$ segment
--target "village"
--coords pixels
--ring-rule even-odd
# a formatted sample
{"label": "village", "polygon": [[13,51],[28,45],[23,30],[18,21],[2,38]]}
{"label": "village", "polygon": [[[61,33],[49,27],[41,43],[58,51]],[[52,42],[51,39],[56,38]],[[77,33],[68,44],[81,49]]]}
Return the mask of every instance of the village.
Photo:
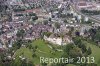
{"label": "village", "polygon": [[[8,53],[7,56],[8,57],[12,59],[16,59],[15,58],[16,51],[15,50],[25,47],[27,47],[27,45],[29,48],[34,49],[30,47],[30,45],[28,46],[28,43],[28,42],[43,41],[47,43],[48,43],[48,47],[53,49],[53,46],[52,48],[51,44],[62,47],[63,46],[65,46],[69,44],[73,44],[73,46],[75,42],[73,38],[78,37],[76,36],[81,37],[85,39],[90,40],[94,37],[91,36],[95,35],[94,32],[95,33],[94,31],[98,30],[100,26],[100,21],[99,23],[98,16],[96,19],[95,17],[99,15],[90,15],[88,16],[86,12],[86,15],[83,15],[83,13],[79,13],[83,10],[88,10],[92,11],[93,10],[100,11],[100,5],[99,1],[97,1],[94,3],[90,1],[80,1],[76,2],[76,1],[73,3],[74,0],[50,0],[26,0],[9,0],[7,1],[6,2],[4,8],[1,7],[3,5],[1,4],[0,5],[0,7],[1,9],[4,9],[4,11],[0,10],[0,51],[2,52],[9,51],[10,49],[15,47],[18,43],[18,42],[22,42],[21,46],[19,47],[18,45],[17,49],[12,50],[13,55],[10,54],[12,53]],[[99,47],[100,45],[100,43],[99,38],[95,40],[92,41],[96,41]],[[58,49],[55,50],[62,52],[63,52],[63,49],[56,48]],[[40,52],[47,53],[40,50],[42,48],[35,50]],[[89,31],[91,30],[93,29],[93,33],[92,35]],[[50,50],[50,51],[52,55],[54,51]],[[39,48],[37,44],[35,47]],[[19,56],[20,59],[23,56]],[[1,0],[0,4],[3,2]],[[36,51],[31,50],[34,52]]]}
{"label": "village", "polygon": [[[57,10],[52,12],[47,12],[49,13],[44,12],[45,8],[44,10],[40,8],[35,8],[35,10],[33,9],[28,9],[24,11],[18,12],[13,12],[12,14],[12,18],[11,16],[12,21],[11,22],[7,21],[3,22],[3,24],[2,22],[0,26],[1,32],[0,30],[1,37],[0,35],[1,43],[0,47],[2,48],[5,48],[6,49],[8,45],[8,47],[12,47],[13,42],[16,41],[17,37],[16,35],[18,30],[22,29],[25,30],[25,34],[24,39],[27,40],[34,40],[40,38],[42,33],[45,32],[51,32],[53,34],[67,33],[71,30],[71,26],[72,27],[77,30],[77,29],[81,31],[80,32],[83,36],[84,34],[84,32],[85,30],[89,30],[89,28],[87,29],[87,27],[93,28],[92,27],[92,24],[90,27],[89,25],[84,27],[84,23],[83,25],[81,24],[77,24],[77,22],[81,22],[82,19],[85,19],[83,20],[88,22],[89,19],[85,17],[86,18],[81,18],[83,17],[79,15],[72,10],[70,10],[72,11],[68,10],[68,8],[66,9],[67,8],[65,7],[69,7],[65,5],[69,2],[61,2],[61,5],[58,5],[58,10],[59,8],[58,12]],[[62,38],[58,36],[58,37],[53,36],[51,39],[51,37],[47,37],[49,38],[45,40],[47,40],[54,43],[54,44],[56,43],[60,45],[62,45],[63,40]],[[64,40],[68,40],[64,43],[68,43],[67,42],[69,43],[72,42],[71,37],[67,35],[66,36]],[[60,10],[61,10],[62,10],[62,14],[65,14],[65,16],[68,15],[70,15],[70,17],[64,18],[66,17],[62,18],[64,15],[60,16],[62,15],[58,16],[60,15],[58,14]],[[32,18],[35,17],[35,13],[38,18],[35,19],[37,20],[32,23]],[[57,24],[54,22],[58,22],[59,24],[56,28],[55,24]],[[66,3],[64,4],[62,6],[62,3]],[[12,4],[14,7],[15,5],[14,3],[14,5]],[[20,0],[19,3],[17,4],[20,4]],[[98,26],[100,26],[99,23]],[[46,24],[44,23],[47,22]],[[4,19],[6,20],[6,18]],[[60,28],[57,28],[58,27]],[[78,29],[79,28],[81,29]]]}

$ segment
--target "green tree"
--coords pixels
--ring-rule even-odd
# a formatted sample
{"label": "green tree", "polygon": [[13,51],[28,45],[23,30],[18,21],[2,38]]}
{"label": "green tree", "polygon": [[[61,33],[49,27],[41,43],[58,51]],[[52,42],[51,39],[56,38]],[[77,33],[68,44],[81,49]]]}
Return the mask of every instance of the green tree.
{"label": "green tree", "polygon": [[44,20],[43,24],[46,25],[48,24],[48,20]]}
{"label": "green tree", "polygon": [[22,29],[18,31],[16,35],[17,37],[22,38],[24,37],[25,33],[26,32]]}
{"label": "green tree", "polygon": [[68,23],[69,22],[65,19],[64,18],[64,23]]}
{"label": "green tree", "polygon": [[80,38],[78,37],[73,37],[74,44],[76,45],[80,45],[82,43]]}
{"label": "green tree", "polygon": [[44,35],[48,37],[53,33],[50,32],[43,32],[43,37]]}
{"label": "green tree", "polygon": [[20,48],[23,43],[22,39],[18,39],[13,45],[13,49],[15,50]]}
{"label": "green tree", "polygon": [[89,47],[87,51],[87,53],[89,56],[92,52],[91,48]]}
{"label": "green tree", "polygon": [[64,53],[67,53],[69,55],[70,50],[74,48],[74,45],[73,44],[69,44],[65,46],[64,47]]}
{"label": "green tree", "polygon": [[55,25],[55,26],[58,30],[60,28],[60,24],[56,22]]}
{"label": "green tree", "polygon": [[76,47],[75,47],[69,51],[69,56],[75,58],[82,56],[82,53],[80,48]]}
{"label": "green tree", "polygon": [[80,44],[80,48],[81,48],[83,53],[85,53],[87,51],[86,46],[85,44]]}
{"label": "green tree", "polygon": [[38,16],[33,16],[32,19],[34,21],[38,19]]}

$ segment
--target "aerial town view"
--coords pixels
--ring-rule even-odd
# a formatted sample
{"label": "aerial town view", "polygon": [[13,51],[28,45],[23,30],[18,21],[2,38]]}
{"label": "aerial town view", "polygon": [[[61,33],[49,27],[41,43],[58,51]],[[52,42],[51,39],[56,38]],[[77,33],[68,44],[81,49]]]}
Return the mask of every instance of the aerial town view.
{"label": "aerial town view", "polygon": [[100,0],[0,0],[0,66],[100,66]]}

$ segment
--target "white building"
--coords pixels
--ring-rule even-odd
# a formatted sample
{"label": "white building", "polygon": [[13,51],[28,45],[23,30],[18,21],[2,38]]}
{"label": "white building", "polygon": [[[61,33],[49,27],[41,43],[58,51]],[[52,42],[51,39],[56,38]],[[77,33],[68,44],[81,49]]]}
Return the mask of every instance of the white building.
{"label": "white building", "polygon": [[61,45],[62,45],[62,38],[53,38],[44,36],[44,39],[54,44]]}
{"label": "white building", "polygon": [[68,38],[70,37],[63,37],[65,38],[57,37],[48,37],[44,36],[44,40],[49,41],[51,43],[58,45],[65,45],[69,43],[70,43],[74,42],[70,39]]}

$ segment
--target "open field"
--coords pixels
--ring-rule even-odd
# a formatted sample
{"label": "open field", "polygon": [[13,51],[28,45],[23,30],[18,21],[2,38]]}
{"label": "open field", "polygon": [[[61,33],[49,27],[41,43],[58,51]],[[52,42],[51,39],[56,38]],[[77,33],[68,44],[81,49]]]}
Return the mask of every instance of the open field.
{"label": "open field", "polygon": [[16,64],[18,61],[19,63],[19,58],[18,60],[19,56],[23,55],[24,57],[30,59],[28,60],[33,62],[31,63],[38,64],[40,63],[40,57],[45,57],[50,58],[50,57],[54,58],[58,58],[61,57],[61,56],[63,52],[59,51],[56,51],[56,52],[47,45],[49,44],[46,44],[43,40],[39,39],[39,40],[34,41],[31,43],[33,47],[36,46],[37,46],[37,49],[35,53],[36,55],[36,57],[32,57],[32,54],[35,52],[32,52],[29,48],[23,47],[22,47],[16,51],[16,58],[18,59],[15,59]]}
{"label": "open field", "polygon": [[87,47],[91,47],[92,51],[92,54],[90,56],[95,58],[95,63],[98,65],[96,66],[100,66],[100,48],[92,44],[88,43],[87,42]]}
{"label": "open field", "polygon": [[[21,47],[21,48],[17,50],[15,55],[16,55],[15,63],[19,63],[20,62],[19,60],[19,56],[23,55],[23,56],[33,63],[37,65],[38,64],[40,64],[40,57],[44,57],[51,58],[52,57],[53,58],[57,58],[61,57],[61,56],[63,53],[63,51],[55,51],[51,48],[49,47],[47,43],[44,43],[46,42],[40,39],[35,41],[34,41],[31,43],[32,47],[37,46],[37,49],[35,53],[36,55],[36,57],[32,57],[32,56],[34,52],[31,51],[31,49],[25,47]],[[99,65],[97,66],[100,66],[100,52],[99,54],[100,48],[92,44],[86,42],[86,45],[87,47],[91,47],[92,50],[92,54],[90,56],[95,58],[95,63]],[[74,66],[76,65],[68,64],[68,66]],[[20,65],[21,64],[19,64],[19,65]]]}

